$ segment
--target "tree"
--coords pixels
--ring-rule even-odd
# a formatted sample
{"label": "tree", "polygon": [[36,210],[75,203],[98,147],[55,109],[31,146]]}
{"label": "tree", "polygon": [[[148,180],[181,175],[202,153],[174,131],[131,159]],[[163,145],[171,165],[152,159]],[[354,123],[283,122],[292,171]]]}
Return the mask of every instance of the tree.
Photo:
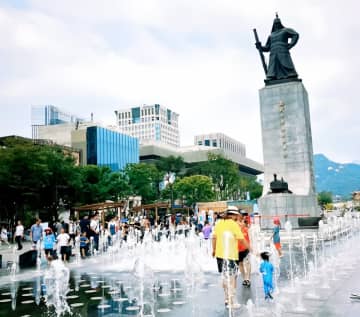
{"label": "tree", "polygon": [[209,176],[212,180],[215,186],[215,190],[217,193],[217,200],[225,200],[234,198],[238,195],[239,189],[239,182],[240,178],[238,168],[236,164],[229,160],[218,154],[208,153],[208,161],[200,163],[189,171],[189,174],[194,174],[196,173]]}
{"label": "tree", "polygon": [[250,195],[250,199],[255,199],[259,198],[262,194],[263,186],[257,181],[255,176],[246,176],[240,175],[239,180],[239,188],[241,195],[242,193],[241,198],[244,199],[246,198],[244,196],[248,191]]}
{"label": "tree", "polygon": [[328,204],[331,204],[333,201],[332,197],[332,193],[331,192],[323,191],[319,193],[318,194],[318,203],[323,207]]}
{"label": "tree", "polygon": [[161,178],[161,175],[155,165],[142,163],[136,164],[128,164],[124,172],[129,185],[131,190],[134,194],[142,197],[143,203],[147,203],[155,201],[158,197],[158,184]]}
{"label": "tree", "polygon": [[160,158],[156,163],[156,165],[157,169],[161,172],[168,173],[172,172],[178,175],[182,173],[185,167],[184,159],[180,156],[175,157],[175,156],[170,155],[172,156],[164,157]]}
{"label": "tree", "polygon": [[215,197],[213,189],[213,183],[210,177],[202,175],[192,175],[194,176],[189,176],[175,182],[173,189],[175,194],[177,198],[184,199],[187,205],[190,206],[197,202],[206,201],[212,201]]}
{"label": "tree", "polygon": [[9,138],[2,140],[0,151],[0,206],[3,211],[2,216],[14,218],[22,218],[27,210],[38,211],[45,211],[50,219],[56,215],[56,210],[58,206],[58,199],[61,197],[65,198],[71,194],[73,185],[77,182],[77,173],[73,157],[69,154],[65,153],[60,147],[34,144],[30,141],[25,139]]}

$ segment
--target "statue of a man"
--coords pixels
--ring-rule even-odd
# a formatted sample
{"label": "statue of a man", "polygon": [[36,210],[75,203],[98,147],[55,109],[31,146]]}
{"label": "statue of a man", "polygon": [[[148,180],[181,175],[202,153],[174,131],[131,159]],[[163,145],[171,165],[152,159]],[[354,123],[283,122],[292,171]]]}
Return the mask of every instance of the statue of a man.
{"label": "statue of a man", "polygon": [[274,80],[291,79],[293,80],[299,78],[291,58],[289,50],[294,46],[295,46],[299,38],[299,34],[291,28],[287,28],[283,26],[277,14],[274,21],[270,36],[268,38],[265,46],[262,46],[260,41],[256,43],[256,48],[261,52],[270,52],[269,62],[268,64],[266,76],[267,77],[266,82],[269,82]]}

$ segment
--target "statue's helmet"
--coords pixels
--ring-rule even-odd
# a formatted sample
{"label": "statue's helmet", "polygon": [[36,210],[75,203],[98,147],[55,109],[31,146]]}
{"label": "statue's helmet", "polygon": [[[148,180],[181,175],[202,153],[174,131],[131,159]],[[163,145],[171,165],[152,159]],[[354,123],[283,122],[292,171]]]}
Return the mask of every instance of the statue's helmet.
{"label": "statue's helmet", "polygon": [[274,32],[283,28],[284,28],[284,27],[281,22],[280,17],[279,19],[277,12],[276,14],[276,18],[274,19],[272,28],[271,32]]}

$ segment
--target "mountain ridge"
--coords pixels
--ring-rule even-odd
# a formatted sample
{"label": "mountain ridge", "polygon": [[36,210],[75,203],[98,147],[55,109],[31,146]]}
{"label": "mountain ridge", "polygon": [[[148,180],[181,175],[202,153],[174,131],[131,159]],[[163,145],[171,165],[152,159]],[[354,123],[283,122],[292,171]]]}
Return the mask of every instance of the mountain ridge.
{"label": "mountain ridge", "polygon": [[319,153],[314,155],[314,167],[316,187],[316,192],[327,191],[331,192],[335,195],[338,195],[344,197],[342,198],[350,197],[352,192],[355,191],[360,190],[360,164],[352,163],[339,163],[332,161],[323,154]]}

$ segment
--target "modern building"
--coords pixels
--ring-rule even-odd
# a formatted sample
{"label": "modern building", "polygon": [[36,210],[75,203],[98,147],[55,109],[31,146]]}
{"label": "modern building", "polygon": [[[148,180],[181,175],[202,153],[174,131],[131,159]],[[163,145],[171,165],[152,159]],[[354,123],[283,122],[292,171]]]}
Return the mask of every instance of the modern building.
{"label": "modern building", "polygon": [[82,149],[82,165],[89,165],[108,166],[114,171],[122,170],[130,163],[139,163],[139,144],[138,139],[122,133],[95,125],[91,126],[87,126],[72,130],[71,135],[71,143],[74,148]]}
{"label": "modern building", "polygon": [[39,132],[39,127],[46,126],[51,126],[61,124],[70,123],[75,124],[79,122],[84,122],[84,119],[78,117],[72,114],[67,113],[59,108],[52,105],[35,105],[31,107],[31,113],[32,135],[32,139],[40,139],[38,134]]}
{"label": "modern building", "polygon": [[231,152],[238,155],[242,157],[246,157],[246,149],[245,145],[238,141],[222,133],[212,133],[206,134],[198,135],[194,137],[194,145],[213,147],[220,148],[227,152]]}
{"label": "modern building", "polygon": [[180,147],[180,140],[178,122],[179,115],[171,110],[157,104],[152,105],[146,105],[115,111],[116,118],[118,127],[125,133],[138,138],[141,145],[149,141],[156,141],[176,147]]}
{"label": "modern building", "polygon": [[223,156],[237,164],[240,173],[244,175],[255,176],[263,173],[264,169],[263,165],[244,156],[242,156],[228,152],[221,148],[209,146],[199,145],[184,147],[180,147],[176,148],[168,145],[163,144],[160,142],[153,141],[140,145],[140,162],[144,162],[153,163],[163,157],[174,156],[182,156],[187,167],[190,167],[200,162],[208,161],[208,153],[218,154]]}

